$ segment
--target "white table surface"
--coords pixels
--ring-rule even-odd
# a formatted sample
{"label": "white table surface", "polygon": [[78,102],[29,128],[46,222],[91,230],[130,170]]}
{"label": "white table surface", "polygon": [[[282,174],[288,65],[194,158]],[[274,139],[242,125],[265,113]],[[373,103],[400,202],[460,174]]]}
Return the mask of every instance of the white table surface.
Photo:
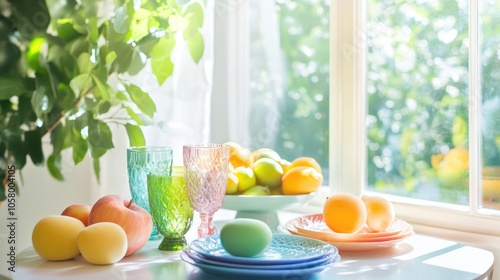
{"label": "white table surface", "polygon": [[[391,248],[367,252],[351,253],[341,253],[342,261],[314,276],[313,279],[368,279],[372,280],[383,279],[484,279],[492,272],[494,257],[491,252],[481,249],[446,240],[424,235],[417,234],[408,238]],[[133,255],[125,258],[114,265],[100,266],[89,264],[79,256],[75,259],[61,262],[49,262],[40,258],[32,248],[28,248],[17,255],[16,264],[16,272],[11,275],[14,280],[35,279],[61,280],[72,279],[109,280],[136,279],[140,280],[159,279],[177,280],[188,279],[193,280],[198,279],[205,280],[228,279],[206,274],[195,267],[182,261],[179,256],[180,252],[168,252],[157,250],[159,240],[147,242],[145,247]],[[215,224],[219,227],[226,221],[234,217],[235,211],[221,210],[216,215]],[[187,236],[188,242],[196,237],[196,229],[200,220],[195,219],[193,226]],[[280,213],[279,217],[281,222],[285,222],[299,214]],[[298,280],[302,278],[289,278]]]}

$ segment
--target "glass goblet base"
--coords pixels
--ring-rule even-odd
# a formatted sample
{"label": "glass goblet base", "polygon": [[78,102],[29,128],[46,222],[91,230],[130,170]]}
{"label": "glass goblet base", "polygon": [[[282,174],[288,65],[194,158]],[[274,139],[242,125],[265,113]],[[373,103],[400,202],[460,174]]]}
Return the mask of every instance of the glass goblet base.
{"label": "glass goblet base", "polygon": [[186,240],[184,236],[177,238],[172,238],[164,237],[162,241],[158,247],[159,250],[168,251],[179,251],[183,249],[187,244]]}

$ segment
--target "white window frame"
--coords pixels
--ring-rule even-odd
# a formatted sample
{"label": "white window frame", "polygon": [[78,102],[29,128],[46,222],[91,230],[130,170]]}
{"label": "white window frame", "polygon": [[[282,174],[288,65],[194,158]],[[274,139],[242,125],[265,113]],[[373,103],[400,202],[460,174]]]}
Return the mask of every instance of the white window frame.
{"label": "white window frame", "polygon": [[[366,108],[365,79],[366,44],[365,39],[365,10],[366,0],[351,0],[349,1],[331,1],[330,14],[330,120],[330,151],[329,172],[331,193],[345,192],[359,195],[365,193],[366,181],[366,146],[365,123]],[[244,143],[249,130],[245,128],[247,118],[245,105],[249,97],[244,64],[248,62],[248,38],[243,31],[247,28],[245,9],[249,8],[247,0],[215,0],[215,69],[214,83],[212,132],[211,141],[222,142],[229,140]],[[470,194],[470,207],[461,206],[387,195],[395,205],[397,216],[411,223],[417,227],[469,232],[500,238],[500,216],[479,207],[480,166],[478,158],[480,139],[480,108],[475,110],[470,110],[469,121],[470,164],[469,179],[471,183]],[[471,83],[469,95],[469,105],[475,108],[480,105],[478,44],[470,44],[469,78]],[[471,42],[478,42],[478,5],[476,0],[469,0],[469,5],[471,10],[469,24]],[[321,212],[321,203],[315,203],[302,210],[310,212]]]}
{"label": "white window frame", "polygon": [[[366,148],[365,121],[366,109],[365,88],[366,72],[364,68],[366,58],[365,25],[366,19],[365,10],[366,0],[355,0],[351,1],[332,1],[330,26],[331,34],[331,46],[330,125],[330,179],[332,192],[347,192],[361,195],[366,186]],[[481,140],[480,115],[481,98],[478,36],[479,32],[478,15],[478,4],[476,0],[470,0],[469,33],[469,108],[469,183],[469,206],[460,206],[388,195],[395,206],[398,216],[410,222],[432,227],[500,236],[500,216],[494,211],[480,208],[479,200],[481,196],[479,190],[481,185],[480,148]]]}

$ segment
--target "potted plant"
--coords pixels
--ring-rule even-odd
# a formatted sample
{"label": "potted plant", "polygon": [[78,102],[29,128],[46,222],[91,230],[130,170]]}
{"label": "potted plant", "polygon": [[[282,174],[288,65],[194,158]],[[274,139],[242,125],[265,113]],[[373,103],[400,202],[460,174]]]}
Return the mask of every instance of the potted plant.
{"label": "potted plant", "polygon": [[[10,171],[14,166],[17,172],[23,169],[28,159],[38,166],[45,165],[54,179],[63,180],[61,165],[62,152],[70,148],[75,165],[80,163],[88,153],[92,157],[95,174],[99,178],[99,158],[113,147],[111,123],[125,127],[131,145],[145,145],[145,140],[140,127],[149,124],[156,111],[155,103],[140,85],[129,82],[126,77],[140,73],[144,69],[153,73],[160,85],[172,74],[175,65],[171,62],[171,54],[178,40],[184,40],[193,60],[198,62],[203,55],[204,43],[200,30],[204,17],[203,1],[161,0],[108,0],[104,1],[82,0],[0,0],[0,182],[0,201],[4,200],[9,181]],[[49,143],[50,151],[42,147],[42,139]]]}

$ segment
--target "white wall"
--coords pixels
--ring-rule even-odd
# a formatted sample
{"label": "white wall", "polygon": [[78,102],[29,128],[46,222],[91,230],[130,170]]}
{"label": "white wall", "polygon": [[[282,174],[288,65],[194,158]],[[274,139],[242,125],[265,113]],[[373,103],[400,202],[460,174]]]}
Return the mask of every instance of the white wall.
{"label": "white wall", "polygon": [[[46,167],[36,167],[30,161],[22,171],[23,183],[21,183],[19,170],[16,174],[16,179],[20,184],[19,194],[16,198],[16,204],[15,209],[17,218],[16,223],[15,245],[17,253],[31,245],[31,233],[34,226],[38,220],[49,215],[59,214],[69,205],[73,203],[80,203],[87,204],[91,203],[90,194],[93,189],[91,182],[92,177],[90,176],[91,166],[90,162],[87,158],[79,165],[72,169],[63,171],[67,181],[60,182],[50,177],[49,173]],[[5,201],[0,208],[0,253],[0,274],[8,275],[6,253],[11,245],[7,243],[7,238],[10,234],[7,227],[7,206]]]}

